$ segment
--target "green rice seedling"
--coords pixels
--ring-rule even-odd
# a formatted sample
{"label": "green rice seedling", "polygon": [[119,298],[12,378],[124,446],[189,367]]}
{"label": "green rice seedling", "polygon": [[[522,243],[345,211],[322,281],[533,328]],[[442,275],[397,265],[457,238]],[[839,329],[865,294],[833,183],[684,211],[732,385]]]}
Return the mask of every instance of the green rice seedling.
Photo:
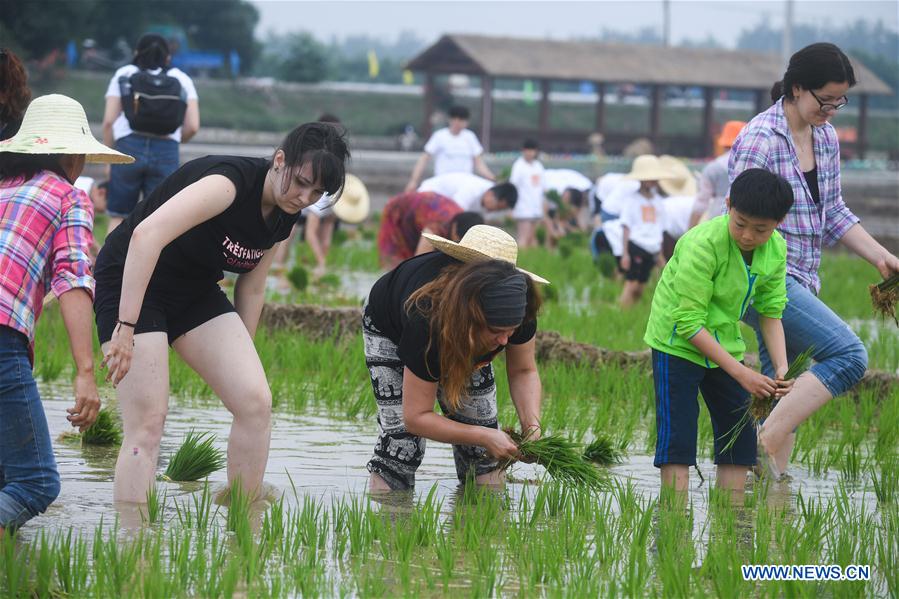
{"label": "green rice seedling", "polygon": [[556,435],[545,435],[538,439],[530,440],[516,431],[506,430],[518,445],[519,451],[524,458],[533,460],[545,468],[554,479],[562,483],[594,490],[608,489],[608,477],[584,459],[577,445],[566,438]]}
{"label": "green rice seedling", "polygon": [[857,481],[863,469],[863,458],[861,450],[857,444],[850,444],[842,454],[842,467],[840,471],[841,478],[851,481]]}
{"label": "green rice seedling", "polygon": [[58,532],[54,544],[56,551],[55,557],[56,563],[55,569],[57,586],[61,592],[68,596],[77,596],[82,594],[87,585],[88,571],[88,559],[86,542],[80,535],[73,538],[73,532],[70,527],[66,532]]}
{"label": "green rice seedling", "polygon": [[84,431],[81,435],[82,444],[114,446],[121,444],[122,436],[122,428],[111,409],[103,408],[98,413],[97,418],[91,427]]}
{"label": "green rice seedling", "polygon": [[231,532],[238,534],[245,531],[249,526],[251,502],[249,494],[245,492],[239,478],[236,478],[232,483],[228,491],[228,512],[226,520],[226,529]]}
{"label": "green rice seedling", "polygon": [[[770,414],[776,402],[774,397],[764,397],[752,396],[747,410],[733,427],[721,437],[729,439],[721,452],[725,452],[731,449],[736,442],[744,428],[752,421],[756,426]],[[796,357],[789,367],[783,379],[788,380],[796,378],[810,367],[815,346],[811,346]]]}
{"label": "green rice seedling", "polygon": [[899,273],[894,275],[878,284],[873,284],[869,286],[869,290],[871,297],[871,302],[875,312],[883,318],[890,317],[899,327],[899,319],[897,319],[896,306],[899,301]]}
{"label": "green rice seedling", "polygon": [[39,597],[46,597],[51,595],[52,585],[56,563],[55,554],[57,549],[51,546],[48,532],[41,530],[37,544],[36,555],[33,555],[35,576],[34,578],[35,590],[35,595]]}
{"label": "green rice seedling", "polygon": [[895,504],[899,494],[899,457],[894,453],[882,461],[876,463],[877,467],[872,463],[869,471],[876,498],[880,504],[884,505]]}
{"label": "green rice seedling", "polygon": [[318,279],[317,284],[322,287],[329,288],[338,288],[341,283],[340,277],[334,273],[327,273]]}
{"label": "green rice seedling", "polygon": [[583,455],[587,460],[600,465],[609,465],[622,462],[623,456],[623,447],[621,443],[615,443],[608,435],[599,435],[585,449]]}
{"label": "green rice seedling", "polygon": [[899,568],[895,568],[899,560],[899,510],[894,506],[883,512],[880,534],[876,535],[876,543],[877,565],[875,569],[885,580],[889,597],[899,597]]}
{"label": "green rice seedling", "polygon": [[164,475],[166,480],[183,482],[200,480],[221,469],[226,465],[227,461],[223,452],[214,446],[215,436],[211,433],[197,433],[192,429],[187,435],[184,441],[170,461]]}
{"label": "green rice seedling", "polygon": [[299,291],[303,291],[308,287],[309,281],[309,274],[307,269],[303,266],[297,265],[292,268],[288,273],[287,278],[295,290]]}
{"label": "green rice seedling", "polygon": [[140,508],[140,512],[142,520],[150,525],[162,522],[164,514],[167,498],[167,493],[164,489],[160,494],[160,489],[158,485],[154,485],[147,493],[146,500],[146,504]]}

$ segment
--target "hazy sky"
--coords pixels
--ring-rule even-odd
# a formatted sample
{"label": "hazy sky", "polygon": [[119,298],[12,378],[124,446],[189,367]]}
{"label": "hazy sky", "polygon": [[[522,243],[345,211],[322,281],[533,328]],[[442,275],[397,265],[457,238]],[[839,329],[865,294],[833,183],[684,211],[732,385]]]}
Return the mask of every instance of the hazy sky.
{"label": "hazy sky", "polygon": [[[661,0],[596,0],[589,2],[554,1],[494,1],[490,2],[425,0],[410,1],[358,0],[350,1],[250,0],[260,11],[259,37],[271,30],[278,32],[305,30],[324,40],[349,34],[367,34],[393,40],[401,30],[412,30],[430,42],[447,32],[565,39],[572,36],[590,36],[598,34],[605,28],[633,32],[648,26],[662,28],[662,4]],[[703,39],[711,35],[727,46],[733,46],[741,30],[754,25],[766,16],[775,28],[784,23],[785,5],[784,0],[671,0],[671,42],[677,44],[684,39]],[[818,26],[833,25],[862,18],[873,22],[881,20],[888,29],[899,30],[899,1],[835,0],[795,0],[794,5],[794,23]]]}

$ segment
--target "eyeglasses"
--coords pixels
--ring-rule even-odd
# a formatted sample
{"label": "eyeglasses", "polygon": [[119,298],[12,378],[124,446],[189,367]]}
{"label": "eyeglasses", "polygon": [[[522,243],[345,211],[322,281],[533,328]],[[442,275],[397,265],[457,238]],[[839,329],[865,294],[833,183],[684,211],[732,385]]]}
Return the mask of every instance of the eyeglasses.
{"label": "eyeglasses", "polygon": [[848,97],[844,96],[841,98],[843,101],[837,104],[831,103],[826,103],[821,100],[812,90],[808,90],[809,92],[819,105],[821,111],[823,112],[838,111],[849,103]]}

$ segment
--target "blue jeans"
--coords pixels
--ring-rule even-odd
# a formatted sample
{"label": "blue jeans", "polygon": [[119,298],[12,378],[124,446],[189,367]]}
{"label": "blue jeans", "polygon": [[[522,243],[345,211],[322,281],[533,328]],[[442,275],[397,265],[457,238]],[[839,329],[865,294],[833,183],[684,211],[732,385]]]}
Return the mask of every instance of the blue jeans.
{"label": "blue jeans", "polygon": [[107,210],[110,215],[123,218],[127,217],[134,208],[143,193],[144,199],[166,178],[179,167],[179,143],[173,140],[146,136],[133,133],[118,140],[115,145],[117,150],[134,157],[135,161],[130,164],[119,164],[111,166],[108,190]]}
{"label": "blue jeans", "polygon": [[[868,358],[866,350],[861,341],[849,327],[812,292],[788,274],[786,284],[788,302],[782,317],[788,359],[791,363],[796,356],[811,346],[815,347],[813,354],[814,364],[810,370],[827,388],[834,397],[838,396],[852,388],[863,376],[867,368]],[[754,329],[758,339],[760,360],[765,374],[773,377],[774,373],[769,354],[763,343],[757,313],[750,307],[743,320]]]}
{"label": "blue jeans", "polygon": [[15,528],[46,510],[59,494],[60,480],[53,454],[50,434],[29,359],[27,337],[7,327],[0,326],[0,528]]}

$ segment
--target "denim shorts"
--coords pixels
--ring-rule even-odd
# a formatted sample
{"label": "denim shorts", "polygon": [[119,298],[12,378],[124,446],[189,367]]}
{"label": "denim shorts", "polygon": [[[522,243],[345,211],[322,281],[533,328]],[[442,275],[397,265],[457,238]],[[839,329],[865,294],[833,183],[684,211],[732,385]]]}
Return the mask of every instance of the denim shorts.
{"label": "denim shorts", "polygon": [[714,436],[715,463],[751,466],[756,463],[757,444],[755,427],[748,425],[743,427],[735,443],[726,451],[722,451],[730,440],[729,434],[748,408],[750,398],[748,393],[728,374],[721,368],[707,368],[685,359],[652,349],[654,386],[656,397],[656,413],[657,439],[654,466],[659,467],[669,464],[696,465],[699,406],[697,396],[700,390],[710,414]]}
{"label": "denim shorts", "polygon": [[27,336],[6,326],[0,326],[0,527],[13,529],[46,510],[59,494],[60,483],[47,422],[30,363]]}
{"label": "denim shorts", "polygon": [[[834,397],[846,392],[862,378],[867,368],[868,358],[865,347],[849,326],[813,293],[788,274],[786,284],[788,302],[782,317],[788,361],[792,362],[796,356],[811,346],[815,347],[813,354],[814,364],[810,370],[827,388]],[[756,331],[763,372],[768,376],[774,375],[770,357],[762,339],[757,313],[750,306],[743,320]]]}
{"label": "denim shorts", "polygon": [[133,133],[116,141],[116,149],[135,158],[133,163],[112,165],[107,193],[107,211],[112,216],[124,218],[130,214],[141,197],[145,199],[161,182],[175,171],[179,165],[179,143],[171,139],[151,137]]}

